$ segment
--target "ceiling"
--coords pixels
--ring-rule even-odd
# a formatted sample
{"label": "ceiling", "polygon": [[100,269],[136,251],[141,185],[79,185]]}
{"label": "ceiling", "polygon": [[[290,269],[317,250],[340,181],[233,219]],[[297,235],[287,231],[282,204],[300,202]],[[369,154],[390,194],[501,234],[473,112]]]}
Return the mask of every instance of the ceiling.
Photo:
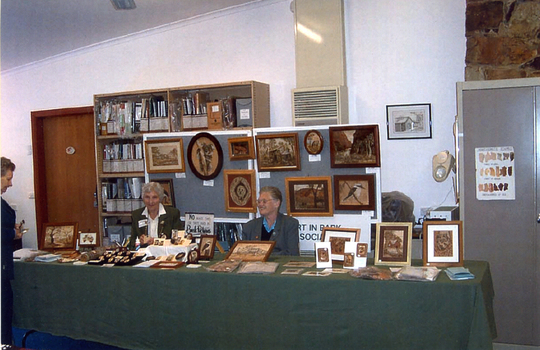
{"label": "ceiling", "polygon": [[7,70],[66,52],[147,29],[247,3],[264,0],[135,0],[136,10],[115,10],[110,0],[1,0],[1,6],[1,53],[0,62],[2,71]]}

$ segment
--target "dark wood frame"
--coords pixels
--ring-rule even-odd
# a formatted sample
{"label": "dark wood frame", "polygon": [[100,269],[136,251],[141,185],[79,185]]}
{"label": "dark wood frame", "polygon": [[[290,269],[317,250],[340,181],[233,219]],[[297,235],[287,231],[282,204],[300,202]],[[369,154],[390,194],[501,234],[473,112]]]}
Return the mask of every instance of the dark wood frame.
{"label": "dark wood frame", "polygon": [[[178,173],[185,172],[185,168],[183,148],[183,142],[182,138],[178,138],[170,139],[164,138],[166,139],[152,139],[144,141],[145,150],[145,154],[146,168],[147,173]],[[170,144],[176,146],[177,153],[177,158],[178,166],[164,166],[158,167],[152,164],[153,157],[151,151],[150,153],[151,146],[157,144]]]}
{"label": "dark wood frame", "polygon": [[165,192],[169,194],[170,203],[162,201],[163,206],[171,206],[176,207],[176,204],[174,190],[174,184],[173,179],[151,179],[151,181],[158,183],[162,186]]}
{"label": "dark wood frame", "polygon": [[[255,150],[254,146],[253,137],[249,136],[244,137],[236,137],[228,139],[229,158],[231,161],[244,160],[255,159]],[[238,154],[235,150],[235,145],[240,144],[246,144],[246,147],[240,146],[241,147],[246,148],[246,154]]]}
{"label": "dark wood frame", "polygon": [[[413,228],[412,223],[405,223],[394,222],[390,223],[377,223],[376,230],[376,239],[375,256],[374,265],[407,266],[411,265],[412,237],[412,232]],[[403,231],[403,235],[401,247],[402,254],[400,258],[385,257],[384,250],[386,243],[386,239],[385,235],[386,231],[397,231]]]}
{"label": "dark wood frame", "polygon": [[[220,144],[218,140],[211,134],[207,132],[201,132],[192,137],[188,146],[187,157],[190,168],[194,175],[203,180],[209,180],[213,179],[218,176],[220,172],[223,165],[223,152]],[[213,162],[214,164],[214,169],[210,173],[206,174],[202,173],[196,165],[197,161],[197,156],[194,154],[196,143],[204,139],[213,145],[215,153],[212,156],[212,160],[217,156],[217,162]]]}
{"label": "dark wood frame", "polygon": [[[41,240],[39,243],[39,249],[49,251],[70,250],[74,250],[76,246],[76,241],[78,237],[78,222],[63,222],[61,223],[44,223],[43,226]],[[71,241],[63,245],[57,247],[53,247],[46,245],[47,229],[52,227],[54,231],[54,227],[71,227]]]}
{"label": "dark wood frame", "polygon": [[[324,147],[324,140],[322,134],[317,130],[310,130],[305,134],[304,139],[304,146],[306,150],[309,154],[316,155],[321,153]],[[314,146],[309,144],[309,140],[311,135],[316,135],[319,139],[320,143],[319,144]]]}
{"label": "dark wood frame", "polygon": [[[332,195],[332,182],[330,176],[325,176],[321,177],[285,177],[287,204],[287,213],[292,216],[333,216]],[[309,187],[315,185],[323,185],[323,205],[321,209],[312,208],[304,209],[295,209],[297,200],[294,187],[304,185]]]}
{"label": "dark wood frame", "polygon": [[[299,146],[298,133],[276,133],[274,134],[263,134],[254,136],[256,140],[257,158],[257,166],[259,171],[280,171],[301,170]],[[294,154],[294,158],[291,163],[295,163],[290,165],[270,165],[266,164],[263,160],[264,156],[262,153],[263,148],[261,145],[262,143],[273,139],[281,139],[293,148],[292,153]],[[276,156],[281,157],[283,153],[278,150],[275,151]]]}
{"label": "dark wood frame", "polygon": [[[387,123],[387,140],[406,139],[428,139],[432,138],[431,103],[423,103],[421,104],[390,105],[386,105]],[[392,112],[400,110],[406,113],[412,114],[412,109],[422,109],[426,111],[426,115],[423,121],[425,125],[426,131],[422,133],[417,133],[413,131],[404,131],[400,133],[393,132],[391,126],[392,123],[395,123],[395,120],[393,116],[391,116]],[[404,118],[410,118],[405,116],[401,116]]]}
{"label": "dark wood frame", "polygon": [[[365,175],[334,175],[334,205],[336,210],[376,210],[375,193],[375,175],[371,174],[367,174]],[[367,204],[357,203],[359,204],[349,204],[341,202],[346,198],[353,198],[360,202],[360,200],[356,195],[356,190],[353,192],[353,187],[358,184],[362,185],[362,183],[366,183],[366,188],[360,188],[360,191],[367,191],[367,199]],[[344,190],[347,194],[343,197],[343,191],[339,190],[342,185],[346,184],[350,187]],[[357,183],[351,187],[350,182]],[[364,199],[366,196],[362,195]]]}
{"label": "dark wood frame", "polygon": [[[229,259],[247,261],[260,261],[265,262],[270,255],[276,243],[275,241],[236,241],[232,247],[229,251],[225,259]],[[248,248],[251,246],[256,246],[263,250],[254,254],[248,254],[239,252],[239,250]]]}
{"label": "dark wood frame", "polygon": [[[329,127],[331,166],[333,168],[351,168],[374,167],[380,167],[380,142],[379,129],[378,125],[350,125],[346,126]],[[361,154],[367,151],[362,148],[362,141],[371,135],[373,135],[372,146],[370,159],[363,159]],[[354,144],[354,134],[357,134],[356,144]],[[351,154],[353,154],[355,159],[351,158]],[[352,141],[349,137],[353,137]]]}
{"label": "dark wood frame", "polygon": [[[462,221],[424,221],[423,226],[423,266],[437,266],[441,267],[456,266],[463,266],[463,238]],[[430,253],[434,253],[435,249],[435,240],[433,236],[436,232],[435,230],[437,227],[450,229],[452,233],[452,249],[455,249],[456,240],[458,240],[457,245],[457,254],[452,254],[452,256],[447,259],[441,258],[434,262],[435,256],[432,257]],[[457,261],[451,261],[453,260],[459,260]]]}
{"label": "dark wood frame", "polygon": [[[256,187],[256,183],[255,170],[224,170],[224,178],[225,208],[227,212],[238,212],[257,213]],[[246,202],[243,206],[235,202],[235,195],[231,190],[231,186],[243,185],[249,193],[249,198],[246,199]]]}
{"label": "dark wood frame", "polygon": [[[345,242],[343,242],[343,248],[340,244],[338,247],[334,242],[330,241],[332,237],[349,238],[351,242],[358,242],[360,238],[360,229],[356,228],[346,228],[328,227],[324,227],[322,233],[321,238],[321,242],[331,242],[331,259],[334,261],[344,261],[345,246]],[[332,248],[336,248],[334,247],[342,248],[340,251]],[[339,235],[333,234],[334,233],[339,233]]]}
{"label": "dark wood frame", "polygon": [[[200,237],[199,250],[200,254],[199,255],[199,259],[202,260],[209,260],[213,258],[215,250],[217,240],[217,236],[215,235],[201,235]],[[210,242],[210,246],[209,247],[210,251],[208,254],[204,254],[203,245],[207,243],[208,241]]]}

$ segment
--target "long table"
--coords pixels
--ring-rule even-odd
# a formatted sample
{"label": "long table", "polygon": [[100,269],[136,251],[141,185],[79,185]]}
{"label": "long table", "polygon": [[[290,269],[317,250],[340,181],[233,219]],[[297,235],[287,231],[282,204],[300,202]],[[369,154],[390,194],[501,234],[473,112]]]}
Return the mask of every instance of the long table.
{"label": "long table", "polygon": [[[272,257],[268,261],[277,261],[281,265],[273,275],[253,275],[211,272],[204,268],[167,270],[150,268],[85,266],[57,263],[15,262],[14,298],[14,326],[62,336],[99,342],[129,349],[335,349],[343,348],[394,349],[492,349],[492,340],[496,335],[492,304],[494,293],[488,262],[466,261],[465,265],[477,278],[469,281],[450,281],[442,271],[436,282],[359,280],[347,274],[334,274],[324,277],[281,274],[285,262],[304,258]],[[413,261],[413,265],[421,265],[421,261]],[[219,255],[211,264],[224,257]]]}

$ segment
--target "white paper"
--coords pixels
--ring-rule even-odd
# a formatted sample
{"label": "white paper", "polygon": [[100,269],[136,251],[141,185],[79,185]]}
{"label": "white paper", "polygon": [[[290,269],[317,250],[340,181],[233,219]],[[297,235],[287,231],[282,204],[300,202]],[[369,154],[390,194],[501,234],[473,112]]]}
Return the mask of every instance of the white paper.
{"label": "white paper", "polygon": [[511,145],[506,147],[493,147],[475,148],[475,155],[476,183],[476,198],[479,200],[515,200],[515,168],[514,149]]}

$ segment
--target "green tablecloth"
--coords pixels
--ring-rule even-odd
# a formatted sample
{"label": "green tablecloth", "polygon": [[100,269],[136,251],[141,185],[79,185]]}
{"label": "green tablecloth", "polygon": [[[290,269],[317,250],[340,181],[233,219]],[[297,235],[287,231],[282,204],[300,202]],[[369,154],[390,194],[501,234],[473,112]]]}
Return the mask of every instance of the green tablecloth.
{"label": "green tablecloth", "polygon": [[15,267],[16,279],[13,283],[15,302],[14,326],[74,338],[100,342],[130,349],[360,349],[491,349],[496,332],[492,306],[494,294],[488,262],[466,261],[465,265],[478,278],[468,281],[450,281],[442,271],[436,282],[378,281],[356,279],[347,274],[335,274],[325,277],[316,277],[280,274],[284,263],[296,258],[282,257],[268,259],[281,263],[278,271],[271,275],[254,275],[209,272],[203,268],[168,270],[122,267],[78,266],[56,263],[16,262]]}

